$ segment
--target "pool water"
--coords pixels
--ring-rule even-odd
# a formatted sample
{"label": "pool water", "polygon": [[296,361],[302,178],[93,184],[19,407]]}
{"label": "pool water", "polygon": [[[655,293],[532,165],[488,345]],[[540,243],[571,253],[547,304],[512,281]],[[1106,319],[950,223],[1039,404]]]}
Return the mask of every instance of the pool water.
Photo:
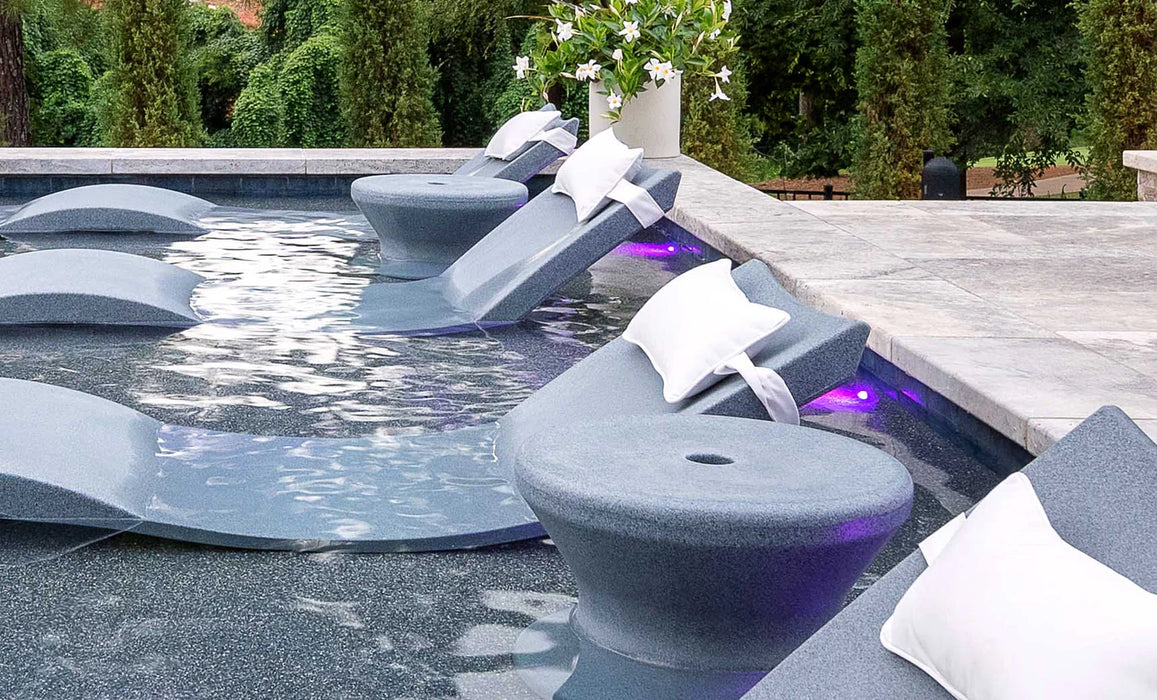
{"label": "pool water", "polygon": [[[9,552],[0,562],[0,697],[527,697],[512,669],[509,651],[521,628],[573,601],[574,583],[550,541],[535,541],[461,552],[373,555],[236,551],[139,537],[7,522],[0,524],[0,541]],[[377,239],[355,211],[314,212],[233,209],[214,212],[210,234],[194,239],[164,239],[153,236],[36,238],[36,248],[91,246],[144,254],[207,276],[192,302],[208,322],[183,332],[27,329],[0,331],[0,375],[46,382],[102,396],[170,423],[208,429],[269,435],[341,437],[416,435],[491,423],[542,385],[618,334],[645,300],[673,276],[704,261],[712,252],[650,232],[610,254],[516,326],[445,337],[358,337],[347,323],[359,289],[375,281]],[[933,430],[913,403],[867,375],[804,409],[807,423],[879,446],[909,467],[917,484],[914,516],[859,583],[860,591],[914,549],[918,541],[985,494],[999,479],[960,438]],[[31,250],[29,245],[0,240],[0,256]]]}

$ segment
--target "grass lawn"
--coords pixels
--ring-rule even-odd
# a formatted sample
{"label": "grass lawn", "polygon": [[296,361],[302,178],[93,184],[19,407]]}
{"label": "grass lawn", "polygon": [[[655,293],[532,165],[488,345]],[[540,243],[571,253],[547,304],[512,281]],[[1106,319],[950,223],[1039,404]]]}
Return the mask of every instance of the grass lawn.
{"label": "grass lawn", "polygon": [[[971,167],[982,168],[996,168],[998,159],[996,157],[982,158]],[[1078,147],[1074,149],[1079,155],[1082,161],[1086,161],[1090,150],[1086,145],[1085,147]],[[1069,164],[1062,158],[1058,158],[1053,165],[1061,166]]]}

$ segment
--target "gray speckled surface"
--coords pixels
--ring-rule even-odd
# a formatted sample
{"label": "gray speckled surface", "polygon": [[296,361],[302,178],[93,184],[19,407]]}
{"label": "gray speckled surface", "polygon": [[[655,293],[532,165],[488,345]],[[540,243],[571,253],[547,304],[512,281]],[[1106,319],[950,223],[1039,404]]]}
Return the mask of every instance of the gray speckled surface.
{"label": "gray speckled surface", "polygon": [[74,325],[141,326],[179,329],[196,325],[201,321],[189,304],[194,288],[204,280],[201,275],[145,257],[110,251],[79,249],[55,249],[37,251],[0,258],[0,325]]}
{"label": "gray speckled surface", "polygon": [[85,186],[53,193],[28,203],[0,223],[0,236],[19,237],[28,234],[59,233],[76,231],[117,233],[122,232],[158,232],[170,234],[199,235],[206,232],[198,220],[216,208],[213,203],[180,192],[147,186],[120,184],[102,184]]}
{"label": "gray speckled surface", "polygon": [[[1102,408],[1024,469],[1058,535],[1068,543],[1151,592],[1157,592],[1157,525],[1152,513],[1157,509],[1157,446],[1119,408]],[[913,581],[927,568],[922,555],[915,551],[782,663],[745,697],[764,700],[815,697],[851,700],[867,697],[912,700],[951,697],[931,677],[887,650],[879,643],[879,631]]]}
{"label": "gray speckled surface", "polygon": [[[856,440],[812,428],[722,416],[670,415],[579,423],[528,438],[515,463],[518,489],[546,528],[576,577],[580,594],[570,625],[584,643],[663,669],[733,672],[769,670],[837,612],[851,587],[910,513],[913,487],[908,470],[888,454]],[[694,694],[674,691],[670,682],[647,692],[622,686],[618,664],[591,663],[585,646],[573,675],[560,690],[560,697],[588,697],[574,686],[600,689],[594,697],[677,698],[716,697],[699,687]]]}
{"label": "gray speckled surface", "polygon": [[433,175],[382,175],[359,179],[351,185],[351,197],[378,234],[382,261],[379,274],[402,279],[422,279],[440,274],[494,228],[527,203],[529,194],[525,185],[500,178]]}
{"label": "gray speckled surface", "polygon": [[[387,334],[447,333],[517,323],[552,294],[627,239],[641,232],[644,228],[624,204],[613,202],[587,222],[578,222],[573,200],[567,195],[543,192],[479,241],[438,276],[404,283],[371,285],[364,289],[355,313],[360,332]],[[677,172],[644,166],[630,179],[648,192],[665,211],[673,205],[681,177]]]}
{"label": "gray speckled surface", "polygon": [[[179,544],[128,534],[92,543],[94,532],[0,523],[0,698],[270,697],[530,698],[514,673],[509,652],[519,632],[534,620],[574,603],[575,585],[554,548],[534,542],[459,553],[369,555],[248,552]],[[127,405],[164,422],[216,430],[323,437],[412,434],[475,425],[493,420],[621,330],[645,297],[696,257],[677,244],[649,239],[608,256],[519,324],[499,330],[445,338],[361,339],[315,324],[306,313],[321,304],[343,308],[357,289],[372,280],[376,258],[373,233],[347,202],[310,202],[332,213],[222,211],[210,221],[211,234],[191,240],[140,236],[37,238],[37,247],[109,247],[178,263],[209,278],[193,299],[199,311],[228,322],[184,331],[17,329],[0,332],[0,375],[63,385]],[[918,541],[987,492],[998,480],[958,440],[939,434],[925,423],[917,406],[865,377],[804,409],[806,421],[878,446],[907,465],[916,484],[914,514],[856,585],[858,593],[912,551]],[[0,241],[3,255],[30,250],[29,246]]]}

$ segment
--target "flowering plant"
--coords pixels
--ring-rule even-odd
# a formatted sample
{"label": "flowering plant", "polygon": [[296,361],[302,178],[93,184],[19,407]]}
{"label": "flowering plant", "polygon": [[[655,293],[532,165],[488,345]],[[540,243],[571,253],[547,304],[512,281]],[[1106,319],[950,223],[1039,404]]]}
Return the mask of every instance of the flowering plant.
{"label": "flowering plant", "polygon": [[651,87],[660,87],[673,78],[686,72],[714,77],[716,88],[711,100],[730,100],[721,85],[728,83],[732,74],[724,61],[737,49],[737,37],[727,27],[732,11],[731,0],[601,0],[597,2],[554,0],[543,20],[550,21],[549,40],[542,41],[532,57],[518,57],[514,69],[519,79],[530,79],[544,97],[548,88],[563,79],[602,84],[602,93],[606,96],[609,120],[618,121],[624,104]]}

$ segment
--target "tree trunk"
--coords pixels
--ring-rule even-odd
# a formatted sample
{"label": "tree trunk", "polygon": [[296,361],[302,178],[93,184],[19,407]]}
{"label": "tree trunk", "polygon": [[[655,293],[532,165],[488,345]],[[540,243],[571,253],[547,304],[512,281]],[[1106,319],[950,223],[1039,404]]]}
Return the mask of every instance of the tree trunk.
{"label": "tree trunk", "polygon": [[24,45],[22,33],[21,16],[0,12],[0,118],[3,122],[0,132],[0,140],[4,146],[24,147],[30,145],[29,107],[27,91],[24,74]]}

